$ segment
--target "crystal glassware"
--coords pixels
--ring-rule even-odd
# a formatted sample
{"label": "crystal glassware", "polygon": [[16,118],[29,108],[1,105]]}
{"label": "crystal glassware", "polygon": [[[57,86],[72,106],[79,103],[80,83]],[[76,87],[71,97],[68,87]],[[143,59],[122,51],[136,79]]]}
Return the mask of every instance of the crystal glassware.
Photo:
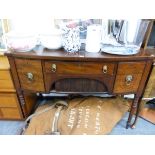
{"label": "crystal glassware", "polygon": [[75,53],[79,51],[80,49],[81,44],[80,39],[80,31],[79,27],[67,27],[63,28],[63,31],[62,44],[65,50],[66,51],[70,53]]}

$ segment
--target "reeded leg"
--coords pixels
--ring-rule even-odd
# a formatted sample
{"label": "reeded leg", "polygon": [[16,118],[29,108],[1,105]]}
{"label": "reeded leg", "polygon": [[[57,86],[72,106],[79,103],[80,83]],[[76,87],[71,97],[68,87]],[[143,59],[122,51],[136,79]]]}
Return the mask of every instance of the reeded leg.
{"label": "reeded leg", "polygon": [[136,98],[136,96],[132,103],[129,115],[128,120],[126,126],[126,128],[127,130],[130,125],[131,127],[131,121],[133,117],[135,110],[136,109],[137,111],[136,107],[137,109],[137,106],[139,98]]}
{"label": "reeded leg", "polygon": [[130,125],[130,123],[132,119],[133,113],[133,111],[134,107],[133,109],[134,102],[133,100],[131,107],[128,119],[126,126],[126,128],[127,130]]}
{"label": "reeded leg", "polygon": [[137,107],[136,114],[135,115],[135,119],[132,125],[131,124],[131,128],[135,128],[138,117],[140,109],[140,102],[139,100]]}

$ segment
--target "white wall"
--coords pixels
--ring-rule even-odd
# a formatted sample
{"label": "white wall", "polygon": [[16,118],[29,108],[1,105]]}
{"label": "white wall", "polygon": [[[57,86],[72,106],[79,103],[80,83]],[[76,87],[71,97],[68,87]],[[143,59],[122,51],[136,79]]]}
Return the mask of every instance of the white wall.
{"label": "white wall", "polygon": [[54,27],[54,19],[50,17],[48,18],[42,18],[44,19],[36,18],[31,18],[23,19],[25,18],[10,19],[10,30],[26,33],[30,32],[31,33],[41,33],[45,31],[45,32],[47,31],[51,31]]}

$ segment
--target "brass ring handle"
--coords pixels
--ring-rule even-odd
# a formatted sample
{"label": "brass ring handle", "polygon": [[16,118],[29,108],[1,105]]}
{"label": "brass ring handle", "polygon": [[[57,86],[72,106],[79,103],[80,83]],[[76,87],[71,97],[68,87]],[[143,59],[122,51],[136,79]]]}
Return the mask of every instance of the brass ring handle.
{"label": "brass ring handle", "polygon": [[34,75],[33,74],[29,72],[28,74],[27,72],[27,77],[29,81],[33,81],[34,79]]}
{"label": "brass ring handle", "polygon": [[127,75],[125,79],[126,83],[126,85],[130,85],[133,80],[133,76],[131,75]]}
{"label": "brass ring handle", "polygon": [[107,65],[104,65],[103,68],[103,73],[107,73],[108,67],[107,69]]}
{"label": "brass ring handle", "polygon": [[56,72],[56,64],[52,64],[52,72]]}

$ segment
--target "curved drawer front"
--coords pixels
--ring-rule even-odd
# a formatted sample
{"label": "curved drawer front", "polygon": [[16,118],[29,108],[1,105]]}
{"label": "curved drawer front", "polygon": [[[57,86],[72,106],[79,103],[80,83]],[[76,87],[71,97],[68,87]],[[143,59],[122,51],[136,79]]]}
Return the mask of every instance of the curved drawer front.
{"label": "curved drawer front", "polygon": [[46,84],[45,82],[46,90],[49,91],[55,89],[56,91],[60,91],[65,92],[63,91],[72,92],[89,92],[92,90],[93,92],[97,91],[100,92],[109,91],[111,94],[114,82],[116,63],[108,62],[92,62],[64,61],[45,61],[44,65]]}
{"label": "curved drawer front", "polygon": [[137,90],[139,86],[142,76],[145,66],[145,62],[123,62],[125,63],[120,63],[118,64],[118,68],[116,78],[115,80],[114,91],[112,92],[117,93],[135,93]]}
{"label": "curved drawer front", "polygon": [[144,61],[140,62],[123,62],[118,64],[118,68],[117,75],[126,74],[139,74],[143,73],[145,66],[146,62],[142,62]]}
{"label": "curved drawer front", "polygon": [[42,69],[41,61],[39,60],[20,59],[17,59],[16,57],[15,61],[20,82],[22,89],[26,90],[37,91],[44,91],[45,89],[44,90],[44,85]]}
{"label": "curved drawer front", "polygon": [[142,76],[142,74],[133,74],[131,75],[132,77],[132,81],[127,82],[127,77],[130,76],[130,75],[118,75],[116,76],[116,80],[114,88],[114,93],[131,93],[129,92],[133,93],[136,92],[139,86],[140,81]]}
{"label": "curved drawer front", "polygon": [[112,75],[114,74],[114,70],[115,64],[113,63],[104,63],[88,62],[62,62],[50,61],[46,61],[45,64],[45,70],[47,73],[62,74],[90,74],[92,75],[97,74],[104,75],[102,74]]}

